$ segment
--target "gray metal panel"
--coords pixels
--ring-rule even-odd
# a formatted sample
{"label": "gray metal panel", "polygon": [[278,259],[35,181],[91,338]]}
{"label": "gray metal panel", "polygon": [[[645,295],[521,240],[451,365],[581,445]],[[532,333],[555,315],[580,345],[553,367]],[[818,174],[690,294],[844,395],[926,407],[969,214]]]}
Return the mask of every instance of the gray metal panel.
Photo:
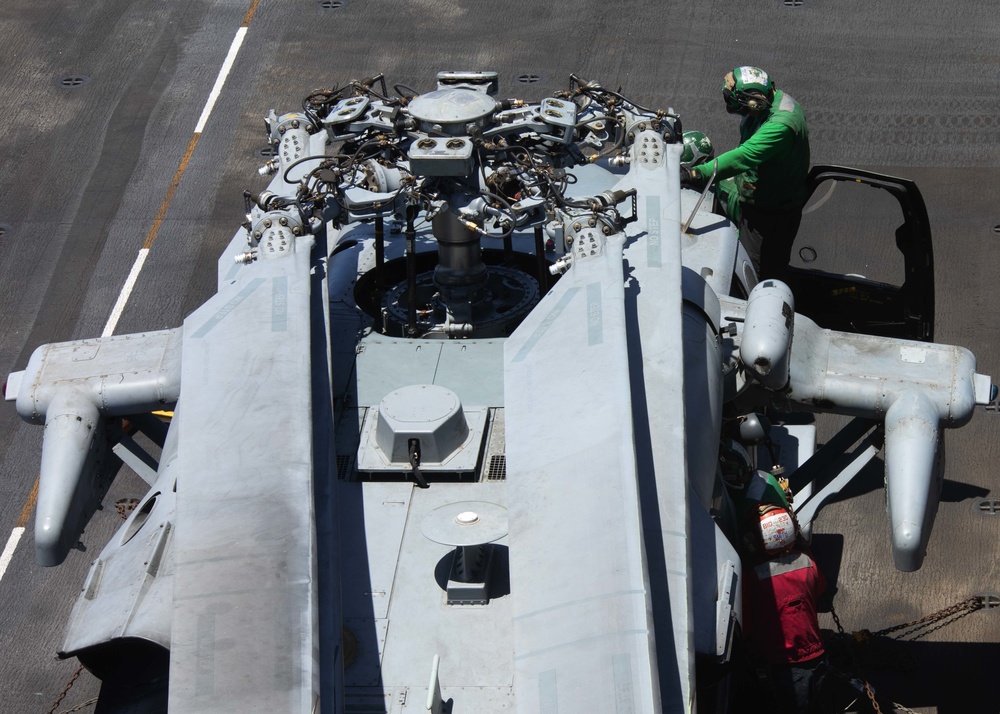
{"label": "gray metal panel", "polygon": [[466,408],[503,405],[503,379],[482,379],[483,375],[501,374],[503,361],[503,340],[403,340],[373,334],[364,341],[364,348],[357,358],[357,370],[358,405],[373,406],[393,390],[413,384],[439,384],[455,391]]}
{"label": "gray metal panel", "polygon": [[[439,507],[468,498],[469,485],[434,483],[429,490],[414,489],[410,483],[339,483],[343,563],[344,623],[358,645],[346,644],[347,649],[357,649],[345,670],[348,702],[355,701],[367,687],[379,686],[386,693],[409,691],[405,702],[423,702],[434,654],[440,655],[441,684],[445,699],[453,698],[464,711],[497,711],[511,708],[513,669],[510,600],[502,586],[506,581],[503,571],[496,574],[500,589],[487,606],[446,606],[444,592],[435,580],[442,563],[454,549],[429,540],[420,530],[426,516]],[[505,501],[505,483],[478,484],[476,494],[497,503]],[[391,696],[391,705],[398,705],[397,696]]]}
{"label": "gray metal panel", "polygon": [[[461,396],[463,405],[467,408],[486,406],[491,407],[503,406],[503,360],[504,340],[452,340],[443,345],[437,372],[434,383],[451,389]],[[483,379],[484,375],[496,375],[496,378]]]}
{"label": "gray metal panel", "polygon": [[644,569],[626,349],[621,234],[610,237],[603,256],[578,260],[508,340],[505,352],[506,449],[515,649],[515,689],[518,712],[587,711],[659,712],[648,585]]}
{"label": "gray metal panel", "polygon": [[[310,238],[300,239],[297,252],[280,260],[255,262],[234,285],[229,285],[185,321],[181,438],[183,446],[178,458],[176,554],[170,678],[171,712],[313,711],[318,683],[316,627],[315,552],[313,513],[310,341]],[[255,335],[255,350],[246,350],[246,335]]]}
{"label": "gray metal panel", "polygon": [[338,483],[338,499],[342,505],[339,514],[339,526],[344,538],[341,557],[343,576],[341,580],[344,618],[374,617],[380,619],[388,617],[389,601],[413,487],[410,483],[356,483],[343,481]]}
{"label": "gray metal panel", "polygon": [[[648,463],[640,463],[655,475],[655,489],[643,492],[655,497],[655,502],[643,502],[644,509],[654,509],[655,516],[646,518],[647,528],[658,523],[660,532],[653,535],[662,545],[647,556],[654,593],[665,575],[668,598],[655,599],[661,689],[664,711],[690,711],[693,702],[694,658],[691,582],[692,557],[688,540],[688,473],[685,455],[684,355],[680,336],[684,333],[681,308],[682,302],[680,211],[680,191],[677,166],[681,149],[678,145],[666,145],[663,164],[653,167],[635,167],[619,186],[638,188],[637,220],[628,231],[642,237],[630,243],[625,254],[635,285],[635,319],[639,326],[637,344],[630,344],[630,350],[641,355],[641,365],[633,366],[633,380],[643,385],[645,398],[640,423],[648,424],[648,439],[636,439],[648,447]],[[714,539],[707,541],[697,555],[714,561]],[[675,658],[669,658],[670,643],[662,641],[672,636]],[[694,410],[700,405],[687,405]]]}
{"label": "gray metal panel", "polygon": [[441,343],[433,340],[410,341],[377,336],[365,340],[363,350],[359,352],[356,363],[357,385],[357,402],[359,406],[376,406],[384,397],[395,389],[414,384],[433,384],[441,352]]}
{"label": "gray metal panel", "polygon": [[[498,504],[504,503],[507,483],[478,483],[472,493],[468,484],[433,483],[429,489],[414,489],[408,513],[391,596],[387,641],[383,658],[382,681],[387,688],[407,685],[423,701],[434,655],[440,655],[440,680],[444,698],[455,697],[455,709],[470,712],[499,711],[478,706],[484,701],[492,701],[509,694],[513,679],[511,616],[512,598],[496,591],[488,605],[447,605],[445,593],[436,580],[444,563],[449,563],[454,548],[430,541],[420,529],[427,515],[444,505],[468,500],[470,496]],[[475,687],[460,696],[453,691],[455,687]],[[505,583],[504,573],[497,573],[496,583]],[[506,546],[506,539],[501,539],[494,547]],[[367,524],[369,529],[381,527],[375,522]],[[364,483],[365,490],[374,484]]]}

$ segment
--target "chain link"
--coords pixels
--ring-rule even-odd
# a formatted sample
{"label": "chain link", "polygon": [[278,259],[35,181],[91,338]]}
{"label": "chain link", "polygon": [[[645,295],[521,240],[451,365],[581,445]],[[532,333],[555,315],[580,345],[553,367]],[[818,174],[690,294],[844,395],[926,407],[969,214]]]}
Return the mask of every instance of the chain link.
{"label": "chain link", "polygon": [[97,703],[99,697],[94,697],[70,709],[64,710],[58,714],[72,714]]}
{"label": "chain link", "polygon": [[[985,607],[984,597],[977,595],[923,617],[904,623],[873,632],[866,630],[852,632],[848,648],[855,669],[864,686],[865,691],[876,714],[883,714],[873,690],[863,672],[855,648],[856,644],[867,642],[876,637],[880,637],[902,631],[895,639],[902,641],[914,641],[930,634],[972,613]],[[832,603],[830,603],[830,612],[840,635],[847,634]],[[913,711],[904,706],[893,702],[894,710],[905,712]]]}
{"label": "chain link", "polygon": [[[871,703],[873,709],[876,714],[883,714],[883,713],[875,697],[874,692],[863,671],[855,649],[855,642],[848,642],[848,649],[855,671],[860,679],[863,683],[865,692]],[[845,635],[846,633],[837,614],[832,602],[830,602],[830,611],[838,631],[841,635]]]}
{"label": "chain link", "polygon": [[135,498],[123,498],[117,500],[114,505],[118,514],[123,521],[127,519],[129,515],[139,503],[139,499]]}
{"label": "chain link", "polygon": [[877,631],[868,635],[874,637],[887,635],[902,630],[907,630],[896,639],[899,639],[910,636],[924,629],[936,624],[936,626],[917,635],[913,639],[918,639],[984,607],[983,598],[977,595],[938,611],[914,620]]}
{"label": "chain link", "polygon": [[67,695],[69,691],[84,669],[84,668],[81,664],[73,674],[64,686],[57,698],[49,710],[48,714],[54,714],[63,700]]}

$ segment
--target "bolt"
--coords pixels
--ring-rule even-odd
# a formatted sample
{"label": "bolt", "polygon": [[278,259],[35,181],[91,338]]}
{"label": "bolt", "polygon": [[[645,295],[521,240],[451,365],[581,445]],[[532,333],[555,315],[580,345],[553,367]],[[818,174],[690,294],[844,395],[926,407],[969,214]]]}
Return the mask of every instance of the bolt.
{"label": "bolt", "polygon": [[575,222],[572,227],[574,231],[578,231],[582,229],[582,224],[578,222]]}
{"label": "bolt", "polygon": [[264,220],[263,224],[265,228],[269,228],[272,226],[272,222],[269,218]]}
{"label": "bolt", "polygon": [[279,134],[284,134],[286,131],[286,127],[284,126],[280,126],[278,132],[279,130]]}
{"label": "bolt", "polygon": [[293,235],[297,236],[301,234],[301,230],[299,226],[294,226],[293,225],[292,230]]}
{"label": "bolt", "polygon": [[596,224],[596,219],[592,217],[588,220],[588,226],[593,228]]}
{"label": "bolt", "polygon": [[610,235],[611,231],[610,227],[606,226],[604,226],[602,230],[603,230],[604,235]]}
{"label": "bolt", "polygon": [[291,122],[293,128],[297,129],[300,127],[300,123],[298,119],[294,120]]}
{"label": "bolt", "polygon": [[288,222],[288,221],[287,217],[283,216],[279,218],[279,224],[283,226],[287,226]]}

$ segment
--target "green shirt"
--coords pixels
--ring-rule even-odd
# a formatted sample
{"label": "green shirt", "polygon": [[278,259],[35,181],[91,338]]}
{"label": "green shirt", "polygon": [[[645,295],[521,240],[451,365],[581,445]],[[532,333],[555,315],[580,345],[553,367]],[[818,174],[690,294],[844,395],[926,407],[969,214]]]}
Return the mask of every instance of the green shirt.
{"label": "green shirt", "polygon": [[[719,156],[716,181],[734,177],[740,202],[772,210],[789,210],[803,207],[807,197],[806,179],[809,168],[810,157],[807,126],[802,108],[792,97],[781,91],[776,91],[773,104],[767,113],[745,117],[740,126],[740,146]],[[711,177],[713,162],[708,162],[695,168],[705,180]]]}

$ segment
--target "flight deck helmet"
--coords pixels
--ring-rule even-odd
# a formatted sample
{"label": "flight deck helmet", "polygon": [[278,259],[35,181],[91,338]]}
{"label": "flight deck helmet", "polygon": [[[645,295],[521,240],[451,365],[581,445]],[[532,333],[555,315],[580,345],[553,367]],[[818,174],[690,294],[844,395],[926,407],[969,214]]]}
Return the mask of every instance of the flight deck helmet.
{"label": "flight deck helmet", "polygon": [[749,66],[740,66],[725,74],[723,92],[728,113],[745,114],[749,111],[762,111],[768,109],[771,105],[775,89],[774,83],[766,72],[760,68]]}
{"label": "flight deck helmet", "polygon": [[707,136],[703,133],[698,131],[685,131],[683,134],[683,149],[680,162],[682,166],[689,168],[702,164],[714,158],[715,152],[711,142]]}
{"label": "flight deck helmet", "polygon": [[769,555],[777,555],[790,549],[796,543],[797,528],[794,518],[788,510],[780,506],[772,504],[759,504],[759,531],[764,550]]}

